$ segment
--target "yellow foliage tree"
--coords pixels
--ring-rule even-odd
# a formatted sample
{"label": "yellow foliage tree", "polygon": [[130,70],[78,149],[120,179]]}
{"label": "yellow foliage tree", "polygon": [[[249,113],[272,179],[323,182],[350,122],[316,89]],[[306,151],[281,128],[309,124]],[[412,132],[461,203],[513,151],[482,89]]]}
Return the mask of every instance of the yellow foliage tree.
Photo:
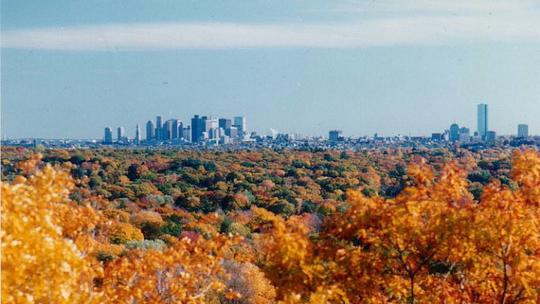
{"label": "yellow foliage tree", "polygon": [[[2,230],[1,234],[2,244],[2,300],[6,303],[85,303],[100,302],[98,295],[93,290],[93,279],[96,269],[91,266],[87,259],[71,239],[66,238],[64,233],[73,234],[80,228],[71,227],[65,230],[58,223],[59,219],[58,206],[65,201],[72,185],[71,178],[65,173],[57,171],[48,166],[28,179],[19,176],[13,184],[2,183]],[[71,218],[76,222],[78,218]]]}

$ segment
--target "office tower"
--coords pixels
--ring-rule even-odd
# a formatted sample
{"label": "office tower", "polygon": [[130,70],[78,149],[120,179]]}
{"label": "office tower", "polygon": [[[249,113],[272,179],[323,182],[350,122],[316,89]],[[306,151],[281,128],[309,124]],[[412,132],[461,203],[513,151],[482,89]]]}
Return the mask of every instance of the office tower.
{"label": "office tower", "polygon": [[247,131],[246,118],[241,116],[236,116],[238,117],[234,117],[234,124],[233,124],[238,130],[239,136],[243,138],[246,133],[247,135]]}
{"label": "office tower", "polygon": [[486,140],[487,136],[488,128],[488,105],[486,104],[478,104],[477,109],[477,129],[479,137],[483,140]]}
{"label": "office tower", "polygon": [[140,142],[141,137],[140,135],[140,131],[139,124],[137,124],[136,127],[135,131],[134,144],[138,145]]}
{"label": "office tower", "polygon": [[112,129],[110,127],[106,127],[104,130],[104,139],[103,143],[106,144],[112,144],[113,142],[113,138]]}
{"label": "office tower", "polygon": [[163,140],[172,140],[174,135],[178,136],[178,120],[174,119],[168,119],[163,125]]}
{"label": "office tower", "polygon": [[219,137],[219,144],[224,145],[230,144],[232,142],[230,137],[225,135]]}
{"label": "office tower", "polygon": [[162,128],[163,130],[162,122],[162,118],[161,116],[157,116],[156,119],[156,120],[155,139],[159,141],[160,140],[161,140],[163,136],[162,135],[163,133]]}
{"label": "office tower", "polygon": [[191,142],[191,126],[187,126],[186,128],[183,128],[183,137],[184,141],[189,142]]}
{"label": "office tower", "polygon": [[218,139],[219,135],[218,137],[218,129],[216,128],[210,128],[207,133],[208,137],[208,139]]}
{"label": "office tower", "polygon": [[232,125],[232,120],[230,119],[220,118],[219,121],[219,128],[221,128],[225,130],[230,129],[230,128]]}
{"label": "office tower", "polygon": [[118,127],[117,130],[117,140],[118,142],[122,141],[122,140],[124,136],[124,128],[122,127]]}
{"label": "office tower", "polygon": [[234,126],[230,127],[228,136],[233,139],[238,139],[239,135],[238,128]]}
{"label": "office tower", "polygon": [[205,129],[205,118],[202,118],[198,116],[200,115],[195,115],[191,120],[191,142],[196,143],[198,143],[202,141],[204,129]]}
{"label": "office tower", "polygon": [[342,132],[341,130],[333,130],[329,131],[329,140],[333,142],[339,141],[341,136]]}
{"label": "office tower", "polygon": [[171,129],[172,129],[171,139],[175,139],[179,138],[178,127],[178,119],[171,119],[172,123]]}
{"label": "office tower", "polygon": [[202,129],[204,133],[206,131],[205,127],[206,129],[206,120],[209,118],[206,116],[201,116],[200,118],[202,121]]}
{"label": "office tower", "polygon": [[460,129],[458,125],[459,124],[453,124],[451,125],[449,131],[449,140],[453,142],[460,140],[459,139],[459,135]]}
{"label": "office tower", "polygon": [[207,117],[205,121],[205,131],[208,135],[208,138],[213,139],[215,139],[217,134],[218,124],[218,119],[210,117]]}
{"label": "office tower", "polygon": [[521,138],[525,138],[529,136],[528,131],[528,125],[526,124],[519,124],[518,126],[517,137]]}
{"label": "office tower", "polygon": [[151,141],[154,137],[154,126],[152,121],[150,119],[146,124],[146,139],[147,141]]}
{"label": "office tower", "polygon": [[208,131],[212,129],[217,129],[219,125],[218,122],[217,118],[207,117],[205,121],[205,131]]}
{"label": "office tower", "polygon": [[168,140],[171,138],[172,132],[172,121],[170,120],[168,120],[163,123],[161,131],[161,140]]}
{"label": "office tower", "polygon": [[227,119],[221,118],[223,119],[219,119],[219,128],[222,128],[224,132],[225,135],[231,137],[231,127],[233,126],[232,121],[231,119]]}
{"label": "office tower", "polygon": [[184,137],[184,130],[183,123],[179,121],[177,123],[177,138],[179,139],[183,139]]}

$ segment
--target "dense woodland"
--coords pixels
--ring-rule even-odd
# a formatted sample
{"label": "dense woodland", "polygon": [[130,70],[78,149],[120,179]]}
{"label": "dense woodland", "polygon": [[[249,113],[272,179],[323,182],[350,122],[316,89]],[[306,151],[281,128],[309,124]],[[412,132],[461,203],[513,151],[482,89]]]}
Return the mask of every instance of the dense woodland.
{"label": "dense woodland", "polygon": [[350,151],[313,150],[205,151],[103,149],[99,150],[51,150],[2,147],[2,299],[7,303],[540,303],[540,152],[530,149],[498,149],[475,152],[460,149],[420,150],[410,149]]}

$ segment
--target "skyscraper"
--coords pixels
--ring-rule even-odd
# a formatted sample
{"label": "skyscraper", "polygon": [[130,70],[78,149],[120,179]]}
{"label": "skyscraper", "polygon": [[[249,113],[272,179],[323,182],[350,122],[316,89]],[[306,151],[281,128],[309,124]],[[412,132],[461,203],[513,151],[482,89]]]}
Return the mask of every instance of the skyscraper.
{"label": "skyscraper", "polygon": [[175,139],[179,138],[178,127],[178,119],[171,119],[172,123],[171,129],[172,129],[171,139]]}
{"label": "skyscraper", "polygon": [[177,130],[177,138],[179,139],[183,139],[184,137],[184,130],[183,123],[179,121],[178,123]]}
{"label": "skyscraper", "polygon": [[236,116],[238,117],[234,117],[234,127],[235,125],[238,129],[239,136],[243,138],[243,136],[247,133],[247,129],[246,118],[241,116]]}
{"label": "skyscraper", "polygon": [[526,124],[519,124],[518,127],[517,133],[517,137],[521,138],[525,138],[529,136],[528,131],[528,125]]}
{"label": "skyscraper", "polygon": [[136,124],[135,132],[134,143],[134,144],[138,145],[140,142],[141,137],[140,135],[140,131],[139,124]]}
{"label": "skyscraper", "polygon": [[207,117],[205,121],[205,126],[204,131],[207,132],[209,138],[213,139],[217,138],[216,137],[218,126],[218,119],[211,117]]}
{"label": "skyscraper", "polygon": [[191,142],[191,134],[192,136],[191,130],[191,126],[187,126],[186,128],[183,128],[183,137],[184,141],[189,142]]}
{"label": "skyscraper", "polygon": [[194,115],[194,116],[191,120],[191,140],[193,143],[197,143],[201,141],[205,127],[205,120],[204,118],[200,118],[199,115]]}
{"label": "skyscraper", "polygon": [[112,144],[113,142],[113,138],[112,129],[110,127],[106,127],[104,130],[104,139],[103,143],[106,144]]}
{"label": "skyscraper", "polygon": [[479,137],[483,140],[486,140],[487,132],[489,131],[488,126],[488,105],[486,104],[478,104],[477,111],[477,129]]}
{"label": "skyscraper", "polygon": [[160,140],[164,137],[162,135],[163,133],[162,128],[163,130],[162,122],[162,118],[161,116],[157,116],[156,119],[156,120],[155,139],[159,141]]}
{"label": "skyscraper", "polygon": [[163,126],[162,139],[163,140],[171,140],[173,139],[174,127],[174,120],[172,119],[168,119]]}
{"label": "skyscraper", "polygon": [[228,136],[233,139],[238,139],[239,136],[237,127],[233,126],[229,129],[227,136]]}
{"label": "skyscraper", "polygon": [[117,130],[117,141],[119,142],[123,140],[121,139],[125,136],[124,133],[124,128],[122,127],[118,127]]}
{"label": "skyscraper", "polygon": [[150,119],[146,124],[146,139],[147,141],[151,141],[154,137],[155,134],[153,122]]}
{"label": "skyscraper", "polygon": [[231,119],[221,118],[219,120],[219,128],[221,128],[225,130],[230,129],[232,125],[232,121]]}

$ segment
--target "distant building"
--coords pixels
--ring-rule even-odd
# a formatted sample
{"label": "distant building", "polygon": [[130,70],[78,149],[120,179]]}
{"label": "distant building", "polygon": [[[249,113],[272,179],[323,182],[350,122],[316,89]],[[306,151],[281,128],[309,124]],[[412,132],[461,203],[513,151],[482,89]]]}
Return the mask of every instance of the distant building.
{"label": "distant building", "polygon": [[179,122],[178,119],[171,119],[170,121],[172,122],[171,131],[171,139],[177,139],[179,138],[178,125]]}
{"label": "distant building", "polygon": [[232,142],[229,136],[224,135],[219,137],[219,144],[223,145],[230,144]]}
{"label": "distant building", "polygon": [[442,141],[444,139],[444,135],[441,133],[432,133],[431,138],[431,140],[436,141]]}
{"label": "distant building", "polygon": [[179,121],[178,120],[177,127],[177,139],[183,139],[184,137],[184,130],[183,123]]}
{"label": "distant building", "polygon": [[203,139],[203,133],[205,130],[205,119],[200,117],[198,116],[200,115],[195,115],[191,120],[191,142],[196,143],[200,143]]}
{"label": "distant building", "polygon": [[230,129],[232,126],[232,120],[230,119],[220,118],[218,124],[219,128],[221,128],[225,130]]}
{"label": "distant building", "polygon": [[163,140],[172,140],[173,136],[173,133],[175,129],[174,124],[174,120],[172,119],[168,119],[163,126],[162,139]]}
{"label": "distant building", "polygon": [[275,140],[277,137],[279,133],[279,131],[275,129],[271,128],[270,129],[270,135],[273,140]]}
{"label": "distant building", "polygon": [[478,104],[477,109],[477,129],[479,137],[483,140],[487,140],[488,124],[488,105],[486,104]]}
{"label": "distant building", "polygon": [[471,137],[469,128],[463,127],[459,129],[459,141],[462,142],[469,142],[471,141]]}
{"label": "distant building", "polygon": [[191,137],[192,135],[191,130],[191,126],[187,126],[186,128],[183,128],[183,140],[187,142],[191,142]]}
{"label": "distant building", "polygon": [[163,133],[162,128],[163,130],[162,122],[162,118],[161,116],[157,116],[156,119],[156,123],[155,134],[154,138],[159,141],[163,139]]}
{"label": "distant building", "polygon": [[225,135],[227,135],[232,139],[238,139],[239,137],[239,135],[238,128],[234,126],[233,126],[231,127],[230,128],[228,134]]}
{"label": "distant building", "polygon": [[125,132],[123,127],[118,127],[117,130],[117,140],[118,142],[122,141],[123,137],[125,136]]}
{"label": "distant building", "polygon": [[336,142],[342,139],[342,131],[340,130],[333,130],[329,131],[329,141],[334,142]]}
{"label": "distant building", "polygon": [[517,136],[519,138],[527,138],[529,136],[528,125],[526,124],[520,124],[518,125]]}
{"label": "distant building", "polygon": [[139,143],[140,145],[140,140],[141,140],[139,124],[137,124],[136,127],[135,131],[134,144],[138,145]]}
{"label": "distant building", "polygon": [[153,122],[150,119],[146,124],[146,140],[148,141],[152,141],[150,140],[154,139],[155,134]]}
{"label": "distant building", "polygon": [[204,131],[208,134],[208,138],[211,139],[217,139],[218,125],[218,119],[210,117],[206,117],[205,122],[205,126]]}
{"label": "distant building", "polygon": [[451,125],[449,131],[449,140],[453,142],[459,141],[460,137],[460,128],[458,124],[455,123]]}
{"label": "distant building", "polygon": [[104,138],[103,143],[106,144],[112,144],[113,142],[113,138],[112,129],[110,127],[106,127],[104,130]]}
{"label": "distant building", "polygon": [[486,139],[485,140],[490,142],[494,142],[496,139],[496,132],[494,131],[488,131],[486,135]]}
{"label": "distant building", "polygon": [[206,132],[208,135],[208,139],[213,139],[211,140],[219,139],[219,129],[215,128],[209,128],[207,132]]}
{"label": "distant building", "polygon": [[234,126],[237,127],[239,136],[243,138],[246,133],[247,135],[247,127],[246,118],[242,116],[236,116],[238,117],[234,117]]}

